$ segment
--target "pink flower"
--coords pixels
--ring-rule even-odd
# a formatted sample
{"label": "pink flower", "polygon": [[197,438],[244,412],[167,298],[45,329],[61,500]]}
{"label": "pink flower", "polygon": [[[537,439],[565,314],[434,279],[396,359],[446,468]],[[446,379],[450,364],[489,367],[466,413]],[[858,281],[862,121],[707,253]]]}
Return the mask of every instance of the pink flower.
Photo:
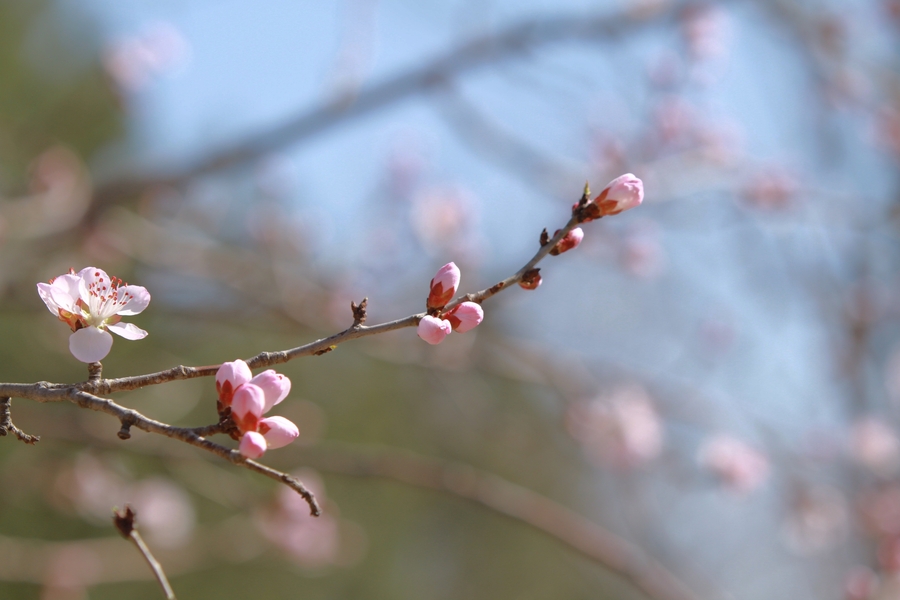
{"label": "pink flower", "polygon": [[614,215],[635,207],[641,204],[644,197],[643,182],[633,174],[627,173],[612,180],[608,185],[588,206],[589,210],[585,222],[601,217]]}
{"label": "pink flower", "polygon": [[239,429],[243,432],[257,431],[260,417],[264,414],[265,402],[265,392],[255,384],[247,383],[238,387],[233,396],[232,405],[232,417]]}
{"label": "pink flower", "polygon": [[[576,247],[580,244],[584,236],[583,230],[580,228],[574,228],[563,237],[554,247],[550,252],[551,255],[558,255]],[[554,234],[554,236],[559,233],[558,229]]]}
{"label": "pink flower", "polygon": [[150,295],[144,287],[125,284],[119,279],[110,277],[102,270],[92,267],[87,267],[76,274],[72,271],[68,274],[52,279],[49,284],[37,283],[38,294],[51,312],[69,325],[73,332],[69,340],[70,352],[79,360],[86,363],[102,360],[110,351],[112,344],[111,331],[126,339],[135,340],[144,338],[148,333],[132,324],[120,324],[121,317],[139,314],[149,305]]}
{"label": "pink flower", "polygon": [[260,458],[265,452],[267,448],[266,440],[263,435],[255,431],[247,431],[242,437],[239,446],[239,452],[245,457],[253,459]]}
{"label": "pink flower", "polygon": [[299,429],[292,421],[280,416],[275,416],[262,419],[259,424],[259,431],[264,437],[269,448],[274,449],[280,448],[288,445],[296,439],[299,435]]}
{"label": "pink flower", "polygon": [[445,320],[450,322],[452,329],[460,333],[464,333],[472,329],[481,323],[484,315],[482,307],[478,303],[472,302],[463,302],[455,307],[443,316]]}
{"label": "pink flower", "polygon": [[439,269],[435,277],[431,280],[430,291],[427,301],[428,309],[441,308],[453,299],[460,282],[460,270],[452,261]]}
{"label": "pink flower", "polygon": [[248,365],[242,360],[239,359],[231,362],[226,362],[221,365],[216,374],[216,387],[222,407],[226,407],[231,406],[234,393],[238,387],[251,381],[252,373]]}
{"label": "pink flower", "polygon": [[265,404],[263,413],[266,413],[279,403],[289,394],[291,387],[291,382],[289,378],[270,369],[253,377],[249,382],[263,389],[265,397]]}
{"label": "pink flower", "polygon": [[427,315],[421,319],[417,328],[417,333],[419,337],[428,343],[434,345],[439,344],[451,331],[452,327],[450,321]]}
{"label": "pink flower", "polygon": [[767,478],[769,473],[769,462],[765,455],[759,452],[740,440],[725,434],[716,434],[705,441],[699,451],[699,462],[716,475],[728,488],[737,493],[747,493],[761,486]]}

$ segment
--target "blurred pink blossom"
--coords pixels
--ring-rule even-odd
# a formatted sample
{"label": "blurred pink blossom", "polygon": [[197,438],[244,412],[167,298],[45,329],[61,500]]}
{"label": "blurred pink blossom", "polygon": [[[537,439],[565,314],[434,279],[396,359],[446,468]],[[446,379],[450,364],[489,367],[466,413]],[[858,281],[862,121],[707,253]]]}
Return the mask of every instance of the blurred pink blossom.
{"label": "blurred pink blossom", "polygon": [[876,474],[887,477],[895,474],[900,466],[900,440],[894,430],[884,422],[874,417],[863,417],[853,424],[850,434],[850,453],[855,460]]}
{"label": "blurred pink blossom", "polygon": [[618,254],[619,263],[624,271],[632,276],[644,279],[652,279],[660,275],[666,267],[666,255],[660,240],[659,228],[654,223],[642,222],[628,229],[622,238]]}
{"label": "blurred pink blossom", "polygon": [[866,566],[856,566],[845,574],[844,583],[845,600],[874,600],[879,586],[879,579],[876,573]]}
{"label": "blurred pink blossom", "polygon": [[138,34],[120,39],[111,43],[104,49],[102,61],[107,73],[121,90],[128,92],[138,91],[146,86],[152,78],[160,74],[173,71],[187,63],[190,56],[190,46],[183,34],[171,24],[161,22],[147,26]]}
{"label": "blurred pink blossom", "polygon": [[663,444],[663,426],[650,396],[643,387],[635,384],[618,387],[608,394],[586,402],[574,405],[568,410],[566,422],[569,432],[581,445],[588,458],[597,464],[619,468],[629,468],[651,461],[660,454]]}
{"label": "blurred pink blossom", "polygon": [[717,434],[708,438],[701,446],[698,453],[698,459],[701,465],[715,474],[728,489],[740,494],[748,493],[760,487],[768,477],[770,469],[768,459],[761,453],[739,439],[726,434]]}
{"label": "blurred pink blossom", "polygon": [[749,204],[757,208],[768,210],[779,210],[787,208],[794,200],[799,188],[796,178],[781,167],[770,167],[757,172],[747,181],[742,192],[743,199]]}
{"label": "blurred pink blossom", "polygon": [[783,525],[782,532],[786,543],[791,550],[798,554],[808,555],[830,549],[842,540],[848,531],[849,517],[844,497],[839,491],[833,488],[821,486],[803,486],[796,492],[792,501],[788,517]]}

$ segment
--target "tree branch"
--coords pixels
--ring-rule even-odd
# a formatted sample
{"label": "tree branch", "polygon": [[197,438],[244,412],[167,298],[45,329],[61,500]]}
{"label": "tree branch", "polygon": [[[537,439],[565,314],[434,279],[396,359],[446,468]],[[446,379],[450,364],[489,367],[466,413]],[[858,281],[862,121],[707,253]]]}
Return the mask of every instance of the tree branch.
{"label": "tree branch", "polygon": [[161,564],[158,562],[144,542],[137,529],[136,518],[136,513],[130,506],[126,505],[124,511],[120,512],[114,510],[113,522],[116,527],[123,536],[133,542],[143,557],[150,567],[155,577],[162,588],[167,600],[176,600],[176,597],[166,576]]}
{"label": "tree branch", "polygon": [[379,451],[319,446],[302,452],[303,460],[315,469],[357,477],[375,477],[449,494],[469,501],[538,530],[562,543],[600,566],[618,574],[654,600],[699,600],[699,596],[692,591],[672,573],[633,544],[549,498],[490,473],[478,470],[468,465],[419,456],[409,452],[383,450]]}

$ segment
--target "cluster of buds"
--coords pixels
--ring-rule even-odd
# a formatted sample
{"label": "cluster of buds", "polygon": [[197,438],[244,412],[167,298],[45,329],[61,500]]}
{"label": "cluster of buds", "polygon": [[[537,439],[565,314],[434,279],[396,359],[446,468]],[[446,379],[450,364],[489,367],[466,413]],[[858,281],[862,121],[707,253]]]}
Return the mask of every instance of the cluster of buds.
{"label": "cluster of buds", "polygon": [[451,261],[439,269],[436,275],[431,281],[429,294],[426,302],[428,314],[421,319],[417,328],[417,335],[429,344],[438,344],[453,331],[461,333],[467,332],[481,323],[484,315],[482,307],[477,303],[468,301],[458,304],[446,312],[442,309],[452,300],[456,293],[460,282],[461,274],[459,268]]}
{"label": "cluster of buds", "polygon": [[267,449],[274,449],[286,446],[299,436],[299,431],[296,425],[288,419],[278,416],[264,418],[262,417],[287,396],[291,387],[291,382],[287,377],[270,369],[254,376],[249,367],[242,359],[222,364],[216,375],[216,386],[219,398],[218,402],[219,414],[226,414],[229,408],[231,418],[240,433],[239,452],[250,459],[260,458]]}
{"label": "cluster of buds", "polygon": [[594,199],[590,200],[589,188],[585,187],[585,193],[581,200],[573,206],[573,213],[579,216],[579,222],[587,222],[604,217],[618,214],[641,204],[644,198],[643,181],[630,173],[626,173],[612,180]]}
{"label": "cluster of buds", "polygon": [[111,348],[113,340],[110,331],[126,339],[135,340],[144,338],[148,333],[132,324],[120,323],[122,316],[139,315],[150,303],[150,295],[146,288],[128,284],[95,267],[87,267],[76,273],[73,268],[67,273],[51,279],[48,283],[37,283],[37,292],[52,314],[68,325],[73,332],[69,339],[69,349],[76,359],[86,363],[99,361],[106,357]]}

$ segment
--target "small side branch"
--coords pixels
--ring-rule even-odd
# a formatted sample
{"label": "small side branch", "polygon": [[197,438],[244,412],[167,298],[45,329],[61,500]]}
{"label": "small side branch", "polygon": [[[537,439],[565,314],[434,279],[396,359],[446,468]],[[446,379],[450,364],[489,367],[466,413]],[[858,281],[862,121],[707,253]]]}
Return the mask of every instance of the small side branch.
{"label": "small side branch", "polygon": [[176,597],[166,576],[161,564],[156,560],[144,542],[137,529],[136,518],[136,513],[130,506],[126,505],[124,511],[121,512],[114,510],[113,522],[116,527],[124,538],[128,539],[134,543],[150,567],[154,575],[162,588],[167,600],[176,600]]}
{"label": "small side branch", "polygon": [[9,433],[11,433],[24,443],[32,445],[40,441],[40,436],[30,435],[26,433],[14,425],[11,419],[11,397],[0,397],[0,436],[5,436]]}

